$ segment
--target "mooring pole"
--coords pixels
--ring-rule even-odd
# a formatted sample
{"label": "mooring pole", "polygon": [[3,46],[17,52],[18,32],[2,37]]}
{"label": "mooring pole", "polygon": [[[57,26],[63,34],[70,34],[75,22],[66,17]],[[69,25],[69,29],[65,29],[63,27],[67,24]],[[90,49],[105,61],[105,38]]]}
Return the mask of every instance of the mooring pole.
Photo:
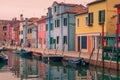
{"label": "mooring pole", "polygon": [[104,48],[103,50],[104,44],[104,22],[102,25],[102,65],[104,69]]}
{"label": "mooring pole", "polygon": [[118,50],[118,46],[119,38],[119,34],[118,29],[119,31],[119,25],[117,23],[116,34],[116,52],[117,50],[116,54],[117,52],[116,64],[116,69],[117,71],[119,67],[118,63],[119,65],[118,60],[119,62],[118,57],[118,53],[119,55]]}

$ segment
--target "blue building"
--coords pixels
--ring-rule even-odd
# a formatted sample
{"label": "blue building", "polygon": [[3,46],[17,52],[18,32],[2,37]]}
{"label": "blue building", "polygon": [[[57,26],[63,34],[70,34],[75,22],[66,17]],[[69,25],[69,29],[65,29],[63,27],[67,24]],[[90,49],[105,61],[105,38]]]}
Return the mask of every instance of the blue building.
{"label": "blue building", "polygon": [[52,14],[52,8],[50,6],[48,9],[48,18],[46,20],[46,33],[47,41],[47,45],[48,49],[53,49],[53,27]]}
{"label": "blue building", "polygon": [[53,40],[54,38],[53,43],[54,41],[53,48],[56,49],[60,50],[73,51],[75,48],[75,15],[81,11],[81,9],[85,9],[83,7],[83,5],[81,5],[71,4],[65,3],[61,2],[63,3],[54,2],[52,6],[53,20],[54,27],[53,30]]}
{"label": "blue building", "polygon": [[27,44],[26,45],[27,41],[27,27],[28,21],[27,17],[24,21],[23,30],[23,46],[25,47]]}

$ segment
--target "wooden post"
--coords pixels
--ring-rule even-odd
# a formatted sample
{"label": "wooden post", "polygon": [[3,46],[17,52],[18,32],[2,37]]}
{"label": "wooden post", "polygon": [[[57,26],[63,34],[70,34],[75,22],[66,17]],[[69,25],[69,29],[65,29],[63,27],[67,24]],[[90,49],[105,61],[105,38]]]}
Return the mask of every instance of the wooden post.
{"label": "wooden post", "polygon": [[118,57],[118,53],[119,55],[118,50],[118,46],[119,34],[118,29],[119,31],[119,25],[117,23],[116,35],[116,51],[117,55],[116,62],[116,70],[118,70],[119,66],[118,60],[119,62]]}
{"label": "wooden post", "polygon": [[104,22],[102,25],[102,47],[104,47]]}
{"label": "wooden post", "polygon": [[102,65],[104,69],[104,49],[103,51],[104,44],[104,22],[102,25]]}

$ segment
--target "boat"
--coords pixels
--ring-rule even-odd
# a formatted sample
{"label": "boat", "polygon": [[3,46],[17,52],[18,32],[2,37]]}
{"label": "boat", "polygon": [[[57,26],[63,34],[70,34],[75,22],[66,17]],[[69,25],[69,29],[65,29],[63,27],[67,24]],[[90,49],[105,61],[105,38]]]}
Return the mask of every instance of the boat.
{"label": "boat", "polygon": [[0,53],[0,62],[3,63],[7,64],[8,58],[8,56],[3,53]]}
{"label": "boat", "polygon": [[33,52],[31,51],[27,51],[23,49],[21,49],[20,54],[22,56],[27,57],[31,57]]}
{"label": "boat", "polygon": [[21,50],[17,50],[17,49],[12,52],[15,54],[20,54],[21,52]]}
{"label": "boat", "polygon": [[8,50],[4,47],[0,47],[0,52]]}
{"label": "boat", "polygon": [[90,65],[82,58],[64,58],[63,61],[65,61],[69,64],[66,65],[77,66],[85,66]]}

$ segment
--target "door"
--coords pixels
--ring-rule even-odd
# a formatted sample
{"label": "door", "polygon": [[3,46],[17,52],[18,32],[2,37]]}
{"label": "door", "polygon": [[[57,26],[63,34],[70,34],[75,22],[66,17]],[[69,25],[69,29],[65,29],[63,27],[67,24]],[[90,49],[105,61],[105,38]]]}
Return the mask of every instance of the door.
{"label": "door", "polygon": [[80,50],[80,36],[78,36],[78,53]]}

